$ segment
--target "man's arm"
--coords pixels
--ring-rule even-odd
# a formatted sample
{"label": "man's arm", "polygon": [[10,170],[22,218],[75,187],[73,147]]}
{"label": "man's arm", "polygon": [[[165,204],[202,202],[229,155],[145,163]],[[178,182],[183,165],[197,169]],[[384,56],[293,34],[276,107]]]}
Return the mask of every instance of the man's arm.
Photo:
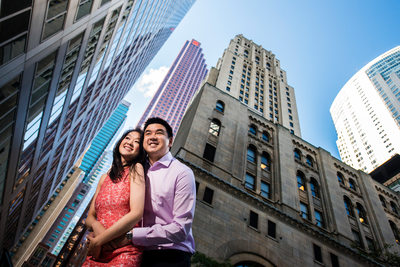
{"label": "man's arm", "polygon": [[196,200],[196,194],[194,177],[193,173],[190,169],[186,169],[178,175],[176,183],[173,210],[173,217],[172,222],[164,225],[156,224],[150,227],[134,228],[132,232],[132,241],[134,245],[149,246],[170,243],[178,243],[186,240],[192,225]]}

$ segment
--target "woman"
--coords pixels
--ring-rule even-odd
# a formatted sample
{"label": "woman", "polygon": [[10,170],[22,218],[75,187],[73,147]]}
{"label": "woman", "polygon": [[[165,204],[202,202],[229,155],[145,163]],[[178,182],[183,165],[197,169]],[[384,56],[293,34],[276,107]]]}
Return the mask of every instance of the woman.
{"label": "woman", "polygon": [[89,210],[86,224],[93,233],[89,234],[88,238],[89,246],[89,255],[82,266],[140,266],[142,250],[130,244],[114,250],[106,251],[101,249],[102,245],[124,234],[132,229],[142,217],[144,206],[145,186],[143,164],[144,153],[141,140],[142,132],[139,128],[127,132],[120,138],[115,147],[113,153],[113,161],[112,166],[109,172],[101,177]]}

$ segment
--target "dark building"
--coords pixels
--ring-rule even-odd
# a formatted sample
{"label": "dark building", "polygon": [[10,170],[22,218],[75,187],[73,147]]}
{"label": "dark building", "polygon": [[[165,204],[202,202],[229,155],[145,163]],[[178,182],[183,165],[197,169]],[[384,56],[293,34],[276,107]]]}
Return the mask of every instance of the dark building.
{"label": "dark building", "polygon": [[0,249],[11,249],[18,241],[21,235],[44,205],[80,156],[155,55],[190,8],[194,1],[190,0],[173,1],[95,0],[33,0],[13,1],[1,1],[0,16],[0,168]]}
{"label": "dark building", "polygon": [[373,179],[387,186],[395,191],[400,192],[400,156],[399,154],[395,154],[394,156],[371,172],[370,175]]}

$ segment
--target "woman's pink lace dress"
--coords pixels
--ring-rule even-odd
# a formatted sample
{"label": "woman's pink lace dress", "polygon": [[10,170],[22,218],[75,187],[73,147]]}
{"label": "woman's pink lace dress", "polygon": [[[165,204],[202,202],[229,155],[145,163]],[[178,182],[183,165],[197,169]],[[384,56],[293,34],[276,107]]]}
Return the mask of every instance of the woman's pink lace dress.
{"label": "woman's pink lace dress", "polygon": [[[102,185],[95,201],[95,208],[97,219],[106,229],[108,228],[130,211],[130,207],[129,203],[130,195],[129,168],[126,168],[121,180],[116,183],[112,182],[109,176],[106,177]],[[129,244],[129,245],[122,247],[110,252],[106,252],[102,251],[100,258],[93,260],[91,256],[87,257],[83,265],[84,266],[130,266],[139,267],[141,262],[142,254],[142,249]]]}

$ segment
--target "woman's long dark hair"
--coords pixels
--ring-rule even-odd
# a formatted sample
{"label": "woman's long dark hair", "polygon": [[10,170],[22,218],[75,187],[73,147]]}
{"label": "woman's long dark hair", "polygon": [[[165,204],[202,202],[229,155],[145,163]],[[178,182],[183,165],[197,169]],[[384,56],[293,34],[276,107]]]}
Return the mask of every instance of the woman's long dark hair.
{"label": "woman's long dark hair", "polygon": [[[134,128],[136,129],[126,131],[121,137],[116,144],[113,150],[113,160],[111,168],[109,172],[109,176],[111,180],[115,183],[119,181],[122,177],[122,174],[124,170],[124,167],[129,166],[134,167],[136,163],[139,163],[144,164],[145,155],[143,147],[143,131],[139,128]],[[140,134],[139,153],[137,157],[126,163],[126,165],[122,165],[121,156],[119,149],[121,143],[124,138],[131,132],[137,132]]]}

